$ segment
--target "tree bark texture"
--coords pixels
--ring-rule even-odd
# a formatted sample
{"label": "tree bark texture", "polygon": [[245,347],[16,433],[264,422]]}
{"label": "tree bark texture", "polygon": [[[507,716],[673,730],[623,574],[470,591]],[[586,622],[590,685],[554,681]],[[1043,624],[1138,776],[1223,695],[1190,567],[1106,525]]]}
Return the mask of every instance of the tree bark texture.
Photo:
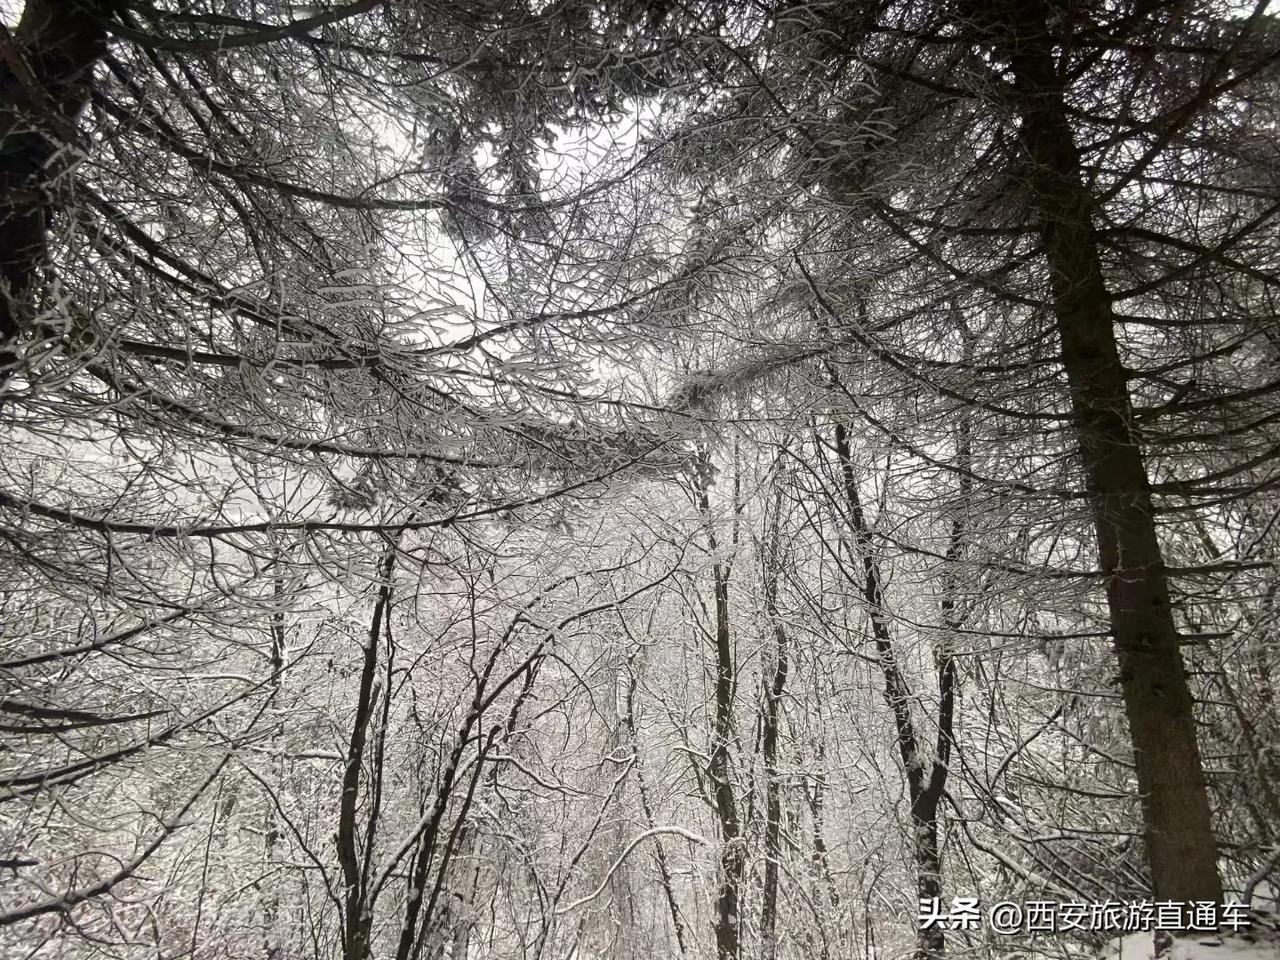
{"label": "tree bark texture", "polygon": [[779,763],[779,739],[782,715],[782,703],[789,671],[788,635],[778,610],[778,583],[780,575],[780,530],[781,492],[774,499],[772,519],[767,534],[766,557],[763,581],[765,613],[771,630],[773,643],[773,668],[765,677],[762,725],[762,748],[766,782],[765,867],[761,919],[761,960],[774,960],[777,953],[777,933],[779,869],[782,854],[781,845],[782,802]]}
{"label": "tree bark texture", "polygon": [[57,181],[67,168],[67,150],[75,145],[75,119],[88,99],[94,68],[107,50],[106,22],[121,6],[120,0],[28,0],[15,33],[0,33],[0,388],[11,378],[17,357],[16,340],[23,331],[22,302],[29,297],[40,266],[45,261],[47,224],[67,186]]}
{"label": "tree bark texture", "polygon": [[[894,717],[897,743],[903,764],[911,804],[912,846],[919,899],[941,898],[942,890],[942,861],[939,840],[939,806],[945,788],[952,735],[955,673],[953,658],[943,655],[939,670],[940,696],[938,740],[932,756],[925,757],[910,708],[912,693],[896,657],[884,595],[884,581],[879,562],[874,553],[871,532],[859,494],[847,429],[841,422],[835,426],[835,445],[856,555],[864,576],[862,588],[879,664],[885,683],[884,698]],[[922,960],[944,956],[946,935],[940,925],[918,928],[916,956]]]}
{"label": "tree bark texture", "polygon": [[[708,775],[712,783],[714,803],[721,835],[720,878],[715,907],[714,931],[718,960],[737,960],[739,953],[740,892],[745,865],[742,833],[730,760],[730,748],[733,732],[733,706],[736,678],[730,621],[729,594],[730,568],[718,560],[713,564],[715,669],[714,715]],[[706,523],[708,546],[713,556],[718,551],[718,544],[712,524],[709,490],[711,479],[709,458],[704,454],[698,492],[700,509]]]}
{"label": "tree bark texture", "polygon": [[1057,71],[1043,7],[1021,4],[1009,9],[1000,49],[1013,69],[1022,140],[1029,162],[1028,181],[1051,286],[1051,297],[1096,534],[1100,567],[1107,577],[1107,598],[1124,702],[1133,746],[1155,899],[1166,900],[1222,900],[1206,781],[1196,737],[1193,706],[1170,602],[1168,581],[1154,520],[1150,486],[1115,332],[1116,317],[1105,279],[1093,225],[1096,202],[1083,177],[1080,156],[1069,125],[1062,82]]}

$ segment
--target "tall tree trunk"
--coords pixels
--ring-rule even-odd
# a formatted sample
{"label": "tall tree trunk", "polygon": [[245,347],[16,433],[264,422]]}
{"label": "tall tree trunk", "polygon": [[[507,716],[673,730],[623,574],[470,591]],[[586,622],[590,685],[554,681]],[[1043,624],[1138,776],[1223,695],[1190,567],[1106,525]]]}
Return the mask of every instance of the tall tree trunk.
{"label": "tall tree trunk", "polygon": [[[884,580],[878,559],[874,556],[871,532],[861,503],[847,431],[841,422],[835,428],[835,447],[857,559],[861,562],[864,579],[862,586],[878,660],[885,683],[884,698],[894,717],[898,748],[903,764],[911,806],[913,855],[916,868],[918,897],[924,900],[942,897],[938,812],[945,785],[950,751],[955,671],[951,657],[944,657],[940,671],[939,733],[933,757],[924,756],[910,707],[912,694],[896,658],[884,596]],[[923,960],[942,957],[945,947],[944,931],[938,924],[917,929],[917,956]]]}
{"label": "tall tree trunk", "polygon": [[[284,713],[281,700],[287,641],[286,622],[283,606],[285,599],[284,574],[277,571],[273,584],[273,598],[277,607],[270,617],[270,633],[271,693],[274,708],[281,718]],[[265,889],[261,889],[264,936],[263,947],[266,960],[275,960],[280,954],[283,946],[277,941],[280,898],[279,886],[269,880]],[[269,799],[265,805],[264,842],[264,871],[268,878],[276,872],[278,861],[277,846],[281,836],[281,824],[276,804]],[[282,720],[274,724],[270,742],[270,785],[273,790],[280,790],[285,782],[284,725]],[[282,561],[278,548],[272,564],[279,567]]]}
{"label": "tall tree trunk", "polygon": [[1067,120],[1063,88],[1052,53],[1053,45],[1042,4],[1021,2],[1006,9],[1000,51],[1013,68],[1022,139],[1030,161],[1027,173],[1051,284],[1052,302],[1096,531],[1100,567],[1107,576],[1107,599],[1136,766],[1155,899],[1221,901],[1222,893],[1205,776],[1196,738],[1192,701],[1170,604],[1168,583],[1153,515],[1150,487],[1115,333],[1116,318],[1105,280],[1092,221],[1096,202],[1082,175],[1080,155]]}
{"label": "tall tree trunk", "polygon": [[16,33],[0,32],[0,389],[10,380],[17,355],[15,341],[22,331],[21,302],[27,297],[46,253],[45,238],[49,217],[54,209],[52,182],[62,170],[58,155],[75,140],[74,120],[88,99],[93,68],[107,51],[106,21],[122,7],[121,0],[27,0]]}
{"label": "tall tree trunk", "polygon": [[338,857],[343,876],[344,898],[343,960],[365,960],[369,957],[373,917],[368,888],[369,873],[376,819],[370,819],[366,836],[361,844],[357,826],[362,769],[366,758],[368,728],[373,717],[376,696],[375,677],[378,665],[378,650],[385,624],[390,616],[397,544],[388,548],[378,569],[382,580],[372,614],[369,633],[363,652],[356,706],[343,774],[337,835]]}
{"label": "tall tree trunk", "polygon": [[466,960],[475,921],[473,914],[480,870],[479,841],[472,833],[464,829],[459,844],[463,869],[458,871],[460,879],[452,893],[447,916],[451,919],[447,926],[449,932],[449,960]]}
{"label": "tall tree trunk", "polygon": [[[640,756],[635,707],[635,694],[638,684],[638,676],[635,668],[634,656],[627,661],[628,679],[626,694],[624,720],[629,736],[633,762],[635,766],[638,792],[647,830],[654,830],[656,822]],[[679,908],[670,867],[660,837],[654,837],[654,848],[659,875],[681,958],[688,956],[684,925]],[[623,629],[629,632],[624,620]]]}
{"label": "tall tree trunk", "polygon": [[714,734],[709,773],[713,783],[715,804],[721,832],[721,881],[716,910],[715,931],[719,960],[737,960],[739,949],[738,931],[740,890],[745,861],[729,753],[733,726],[732,712],[735,675],[729,620],[728,591],[729,573],[717,562],[713,567],[716,618],[715,633],[717,660],[716,674]]}
{"label": "tall tree trunk", "polygon": [[[737,960],[739,953],[740,892],[745,863],[742,834],[730,761],[730,747],[733,729],[733,705],[736,680],[729,612],[729,595],[730,567],[717,557],[712,566],[714,597],[714,638],[716,657],[713,730],[708,775],[713,785],[713,798],[721,836],[720,875],[714,923],[718,960]],[[719,547],[712,521],[709,492],[712,474],[709,451],[703,451],[699,466],[698,491],[699,507],[705,522],[708,546],[714,558]]]}
{"label": "tall tree trunk", "polygon": [[766,535],[763,587],[765,612],[773,640],[773,670],[765,674],[762,737],[766,800],[765,849],[766,856],[761,917],[761,960],[774,960],[777,953],[776,925],[781,849],[781,787],[779,771],[779,738],[781,719],[781,704],[789,672],[788,636],[778,611],[778,582],[780,574],[780,521],[782,494],[780,487],[775,493],[772,516]]}
{"label": "tall tree trunk", "polygon": [[[825,797],[827,786],[825,768],[825,744],[818,738],[815,747],[816,773],[811,777],[812,787],[806,782],[803,787],[811,819],[811,841],[812,845],[811,862],[815,875],[821,877],[826,893],[826,898],[813,897],[813,914],[817,925],[820,942],[816,954],[821,960],[826,960],[830,955],[830,941],[824,920],[825,909],[829,906],[835,915],[839,914],[841,906],[839,892],[831,867],[825,842]],[[807,942],[812,945],[815,938],[809,935]]]}

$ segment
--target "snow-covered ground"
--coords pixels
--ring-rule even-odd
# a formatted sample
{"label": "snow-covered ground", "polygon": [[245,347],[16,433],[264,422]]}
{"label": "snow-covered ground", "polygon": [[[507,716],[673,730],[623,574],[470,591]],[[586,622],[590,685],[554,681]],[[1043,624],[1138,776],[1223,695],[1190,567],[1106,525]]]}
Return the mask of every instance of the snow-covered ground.
{"label": "snow-covered ground", "polygon": [[[1171,960],[1277,960],[1280,956],[1280,935],[1265,931],[1255,931],[1252,939],[1236,936],[1220,937],[1209,934],[1196,938],[1178,938],[1164,956]],[[1105,960],[1152,960],[1155,950],[1151,933],[1136,932],[1110,942],[1102,955]]]}

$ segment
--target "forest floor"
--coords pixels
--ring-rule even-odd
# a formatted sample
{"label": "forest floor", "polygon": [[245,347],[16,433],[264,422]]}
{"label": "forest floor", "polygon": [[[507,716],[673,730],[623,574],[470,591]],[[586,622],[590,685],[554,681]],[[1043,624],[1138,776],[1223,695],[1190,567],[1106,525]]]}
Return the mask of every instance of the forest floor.
{"label": "forest floor", "polygon": [[[1273,931],[1255,930],[1246,935],[1219,936],[1205,935],[1199,938],[1182,938],[1175,940],[1168,952],[1161,955],[1169,960],[1277,960],[1280,956],[1280,934]],[[1139,932],[1111,941],[1102,954],[1103,960],[1153,960],[1155,952],[1150,934]]]}

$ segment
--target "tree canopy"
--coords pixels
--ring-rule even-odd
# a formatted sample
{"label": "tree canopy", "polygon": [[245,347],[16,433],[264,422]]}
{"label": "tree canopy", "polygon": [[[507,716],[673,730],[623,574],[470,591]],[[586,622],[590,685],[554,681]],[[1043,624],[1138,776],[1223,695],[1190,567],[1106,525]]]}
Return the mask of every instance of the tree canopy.
{"label": "tree canopy", "polygon": [[[26,0],[0,33],[0,949],[17,956],[694,958],[1092,954],[1120,933],[1241,928],[1274,940],[1280,848],[1280,709],[1275,696],[1280,395],[1280,26],[1264,2],[755,3]],[[998,930],[996,902],[1019,904],[1018,922]]]}

